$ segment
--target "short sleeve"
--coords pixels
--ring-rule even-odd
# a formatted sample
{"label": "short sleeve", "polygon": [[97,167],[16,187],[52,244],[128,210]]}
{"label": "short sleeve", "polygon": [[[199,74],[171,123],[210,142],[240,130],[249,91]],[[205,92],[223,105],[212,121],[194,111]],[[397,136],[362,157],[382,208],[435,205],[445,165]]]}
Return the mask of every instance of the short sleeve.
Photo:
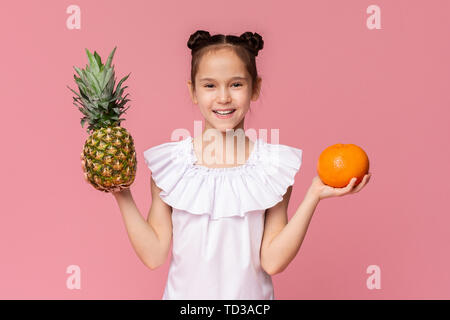
{"label": "short sleeve", "polygon": [[148,149],[143,153],[145,162],[150,170],[153,178],[156,184],[163,191],[160,193],[160,197],[164,197],[171,193],[177,186],[184,175],[190,163],[186,156],[187,154],[185,150],[185,140],[181,140],[181,141],[167,142]]}

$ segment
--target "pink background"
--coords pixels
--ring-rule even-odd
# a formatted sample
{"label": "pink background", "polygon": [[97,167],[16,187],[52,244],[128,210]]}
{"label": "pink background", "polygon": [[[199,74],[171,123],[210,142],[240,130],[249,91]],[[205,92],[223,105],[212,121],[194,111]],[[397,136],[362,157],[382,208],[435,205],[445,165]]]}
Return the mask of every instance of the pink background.
{"label": "pink background", "polygon": [[[186,128],[193,134],[193,121],[203,119],[190,100],[186,84],[190,70],[190,52],[186,44],[190,34],[199,29],[219,33],[239,35],[246,31],[259,32],[266,44],[257,59],[258,70],[263,80],[261,95],[246,118],[246,128],[280,129],[280,143],[303,149],[303,164],[297,176],[289,207],[289,218],[294,214],[315,174],[316,162],[323,148],[336,143],[353,143],[363,147],[370,159],[371,182],[360,193],[340,198],[326,199],[319,203],[300,251],[285,271],[273,277],[276,299],[450,299],[449,211],[448,198],[449,121],[450,55],[448,1],[207,1],[52,1],[2,2],[0,10],[2,37],[1,65],[2,117],[2,210],[0,228],[0,299],[161,299],[171,256],[160,269],[151,271],[139,260],[129,241],[120,211],[112,195],[99,192],[83,181],[79,155],[88,133],[80,125],[81,114],[72,103],[72,94],[66,86],[75,87],[73,66],[84,67],[87,61],[84,49],[95,50],[105,59],[114,46],[118,47],[113,61],[118,79],[131,72],[127,83],[131,101],[123,125],[135,138],[138,163],[137,177],[131,190],[142,215],[146,218],[151,204],[150,173],[141,154],[150,147],[168,141],[173,129]],[[81,30],[68,30],[66,8],[73,3],[81,7]],[[77,264],[81,269],[81,290],[68,290],[66,267]],[[381,30],[368,30],[366,8],[373,4],[381,8]],[[377,264],[381,270],[381,289],[368,290],[366,267]]]}

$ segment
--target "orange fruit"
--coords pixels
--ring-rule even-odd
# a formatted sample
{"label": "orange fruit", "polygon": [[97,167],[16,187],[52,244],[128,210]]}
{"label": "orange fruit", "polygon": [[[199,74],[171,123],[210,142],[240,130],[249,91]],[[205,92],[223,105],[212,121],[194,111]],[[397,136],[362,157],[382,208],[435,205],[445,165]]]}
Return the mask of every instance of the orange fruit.
{"label": "orange fruit", "polygon": [[339,143],[328,147],[320,154],[317,165],[317,172],[320,178],[323,183],[332,187],[339,188],[346,187],[353,177],[357,178],[355,186],[361,182],[365,174],[367,174],[369,170],[369,160],[367,155],[363,149],[356,145],[352,144],[343,144]]}

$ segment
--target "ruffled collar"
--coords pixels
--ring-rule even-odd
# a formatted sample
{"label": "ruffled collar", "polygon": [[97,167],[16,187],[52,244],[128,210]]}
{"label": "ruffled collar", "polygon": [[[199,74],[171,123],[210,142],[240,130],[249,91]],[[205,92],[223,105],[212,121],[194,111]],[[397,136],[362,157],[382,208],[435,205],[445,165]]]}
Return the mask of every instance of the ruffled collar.
{"label": "ruffled collar", "polygon": [[261,139],[255,139],[254,147],[246,162],[239,166],[219,168],[211,168],[197,164],[197,158],[195,154],[192,136],[179,141],[164,143],[151,148],[144,152],[145,161],[152,172],[152,176],[157,186],[162,190],[159,194],[162,200],[174,208],[193,214],[208,214],[213,219],[235,216],[243,217],[250,212],[261,212],[281,201],[288,187],[294,183],[294,178],[302,163],[302,150],[285,145],[267,143]]}

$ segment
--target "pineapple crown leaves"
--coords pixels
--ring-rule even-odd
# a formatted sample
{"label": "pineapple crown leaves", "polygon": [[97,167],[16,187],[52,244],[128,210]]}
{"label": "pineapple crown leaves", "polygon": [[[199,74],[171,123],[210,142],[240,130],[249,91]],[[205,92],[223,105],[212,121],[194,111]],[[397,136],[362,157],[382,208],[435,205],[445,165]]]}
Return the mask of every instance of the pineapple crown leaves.
{"label": "pineapple crown leaves", "polygon": [[75,95],[73,104],[77,107],[84,116],[81,120],[81,126],[84,127],[84,124],[87,120],[89,124],[87,131],[88,132],[104,127],[120,125],[120,122],[126,120],[119,117],[128,110],[129,106],[125,109],[125,104],[131,100],[127,99],[128,94],[122,96],[124,91],[128,86],[122,87],[123,82],[129,77],[130,73],[119,81],[115,89],[115,76],[114,65],[111,66],[112,60],[117,47],[115,47],[109,55],[105,65],[102,63],[101,58],[95,50],[93,55],[88,49],[85,49],[89,60],[89,65],[86,65],[85,69],[81,69],[73,66],[78,76],[74,74],[74,79],[79,89],[79,93],[68,87]]}

